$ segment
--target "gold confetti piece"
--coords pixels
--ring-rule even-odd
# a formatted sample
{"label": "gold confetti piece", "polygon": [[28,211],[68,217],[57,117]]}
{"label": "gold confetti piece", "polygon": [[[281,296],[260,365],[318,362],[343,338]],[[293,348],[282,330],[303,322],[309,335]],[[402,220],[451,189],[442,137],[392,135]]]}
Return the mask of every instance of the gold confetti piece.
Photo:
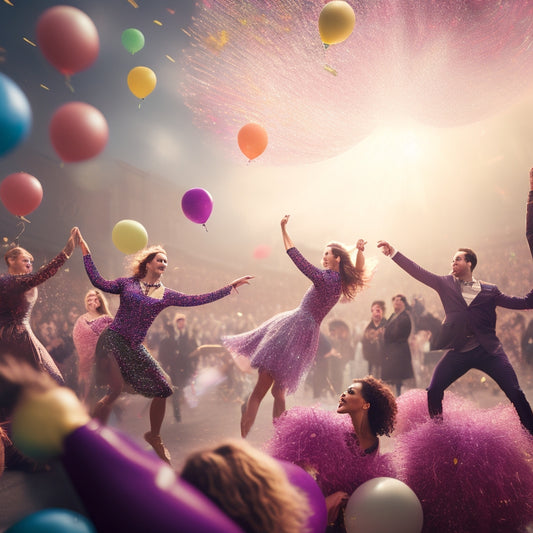
{"label": "gold confetti piece", "polygon": [[459,459],[455,458],[453,460],[454,465],[457,465],[458,464],[458,460]]}
{"label": "gold confetti piece", "polygon": [[14,4],[8,0],[4,0],[5,3],[11,6],[14,6]]}
{"label": "gold confetti piece", "polygon": [[484,383],[486,382],[486,378],[487,377],[483,376],[480,381],[482,382],[480,383]]}
{"label": "gold confetti piece", "polygon": [[228,42],[229,40],[228,34],[226,30],[223,30],[218,32],[216,36],[214,35],[209,35],[205,40],[206,45],[211,49],[217,51],[221,50]]}
{"label": "gold confetti piece", "polygon": [[337,75],[337,71],[333,68],[326,64],[325,66],[324,64],[324,69],[329,72],[335,76]]}
{"label": "gold confetti piece", "polygon": [[35,47],[37,46],[37,45],[25,37],[23,37],[23,40],[27,43]]}
{"label": "gold confetti piece", "polygon": [[138,8],[139,7],[137,3],[136,4],[135,0],[128,0],[128,1],[134,8]]}
{"label": "gold confetti piece", "polygon": [[41,83],[40,86],[42,88],[49,91],[50,89],[48,87]]}
{"label": "gold confetti piece", "polygon": [[162,23],[158,20],[153,20],[153,23],[157,25],[162,26]]}
{"label": "gold confetti piece", "polygon": [[175,63],[175,61],[172,57],[167,54],[167,55],[164,56],[170,61],[174,63]]}

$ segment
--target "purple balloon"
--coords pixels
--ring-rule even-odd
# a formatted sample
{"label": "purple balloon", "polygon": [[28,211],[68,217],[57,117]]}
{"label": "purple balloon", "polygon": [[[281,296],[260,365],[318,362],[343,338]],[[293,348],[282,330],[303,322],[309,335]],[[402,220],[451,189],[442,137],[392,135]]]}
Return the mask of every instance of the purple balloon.
{"label": "purple balloon", "polygon": [[187,531],[198,533],[243,533],[239,527],[202,493],[178,477],[171,467],[162,461],[154,454],[144,450],[128,436],[92,420],[65,437],[62,462],[89,516],[99,533],[116,533],[122,531],[133,533],[144,533],[151,531],[165,533],[179,533]]}
{"label": "purple balloon", "polygon": [[204,224],[210,217],[213,207],[213,199],[209,192],[201,188],[194,188],[187,191],[182,198],[182,202],[181,203],[183,212],[188,219],[199,224]]}
{"label": "purple balloon", "polygon": [[301,490],[306,495],[311,511],[308,521],[307,526],[308,531],[312,533],[322,533],[326,530],[328,522],[327,519],[327,510],[324,496],[313,477],[302,468],[290,462],[279,460],[280,465],[283,467],[290,482]]}

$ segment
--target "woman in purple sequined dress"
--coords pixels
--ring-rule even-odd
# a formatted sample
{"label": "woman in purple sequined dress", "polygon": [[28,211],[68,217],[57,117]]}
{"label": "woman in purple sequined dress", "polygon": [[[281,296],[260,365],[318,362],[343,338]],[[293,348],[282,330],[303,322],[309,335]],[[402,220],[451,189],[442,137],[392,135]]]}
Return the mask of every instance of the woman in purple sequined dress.
{"label": "woman in purple sequined dress", "polygon": [[57,273],[73,252],[75,245],[75,236],[78,228],[73,228],[64,249],[53,259],[41,268],[36,273],[32,273],[33,267],[33,256],[22,247],[14,247],[5,254],[5,260],[8,267],[8,274],[0,277],[0,352],[8,353],[38,369],[47,372],[60,384],[64,384],[63,377],[52,358],[32,331],[30,324],[30,315],[38,296],[37,286],[44,282]]}
{"label": "woman in purple sequined dress", "polygon": [[262,399],[271,387],[274,399],[273,418],[278,418],[285,410],[285,394],[294,392],[314,361],[318,345],[320,325],[324,318],[339,300],[341,296],[350,301],[364,287],[368,280],[364,267],[364,258],[363,254],[365,242],[361,239],[357,244],[357,259],[355,265],[351,258],[350,250],[340,243],[330,243],[326,246],[322,260],[323,270],[316,267],[307,261],[295,247],[286,230],[289,217],[287,214],[281,222],[283,240],[287,253],[302,273],[313,282],[298,308],[277,315],[267,321],[254,330],[237,335],[223,338],[223,343],[237,360],[248,357],[252,367],[258,369],[258,379],[255,387],[242,410],[241,427],[241,436],[246,437],[254,422]]}
{"label": "woman in purple sequined dress", "polygon": [[155,246],[140,251],[134,259],[132,266],[132,276],[119,278],[114,280],[105,280],[98,272],[92,260],[89,249],[80,232],[78,232],[85,267],[92,284],[102,291],[120,295],[120,304],[113,322],[100,336],[96,349],[96,366],[97,384],[109,384],[109,392],[97,403],[93,416],[105,424],[115,402],[123,390],[140,394],[152,399],[150,410],[150,431],[145,434],[144,438],[164,461],[170,463],[170,454],[162,442],[160,435],[160,430],[165,414],[166,398],[173,393],[172,385],[168,376],[142,343],[150,326],[161,311],[170,306],[190,307],[213,302],[230,294],[231,290],[248,283],[252,276],[241,277],[217,291],[199,295],[187,295],[165,287],[161,282],[161,278],[167,267],[167,255],[163,248]]}
{"label": "woman in purple sequined dress", "polygon": [[87,403],[92,395],[91,390],[96,345],[100,335],[111,323],[114,320],[109,311],[106,299],[102,292],[96,289],[90,289],[85,296],[85,305],[86,313],[78,317],[74,325],[72,334],[74,345],[78,354],[79,360],[78,377],[80,398],[82,402]]}

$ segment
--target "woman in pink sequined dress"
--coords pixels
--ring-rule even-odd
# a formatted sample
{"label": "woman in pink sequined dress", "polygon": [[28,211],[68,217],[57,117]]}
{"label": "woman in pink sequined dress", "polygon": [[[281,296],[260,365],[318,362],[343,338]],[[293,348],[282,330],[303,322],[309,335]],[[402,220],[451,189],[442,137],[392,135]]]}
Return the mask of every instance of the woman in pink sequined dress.
{"label": "woman in pink sequined dress", "polygon": [[246,437],[255,420],[260,403],[270,388],[274,398],[273,419],[278,418],[285,410],[285,395],[296,390],[302,378],[308,371],[316,356],[321,322],[342,296],[347,300],[353,299],[358,292],[364,288],[368,280],[363,254],[365,241],[360,238],[353,250],[357,249],[357,260],[353,262],[350,249],[340,243],[332,242],[326,246],[322,259],[323,269],[319,269],[307,261],[295,247],[286,230],[289,215],[285,215],[281,221],[282,236],[287,253],[299,270],[313,282],[298,308],[278,314],[255,329],[238,335],[224,337],[223,342],[238,364],[241,359],[249,359],[252,368],[258,369],[258,379],[254,389],[242,409],[241,428],[241,436]]}
{"label": "woman in pink sequined dress", "polygon": [[109,326],[113,319],[109,311],[107,301],[102,292],[96,289],[90,289],[85,296],[85,306],[86,312],[77,319],[73,328],[73,341],[79,357],[79,365],[78,376],[80,397],[83,403],[88,403],[93,380],[93,369],[96,345],[100,334]]}

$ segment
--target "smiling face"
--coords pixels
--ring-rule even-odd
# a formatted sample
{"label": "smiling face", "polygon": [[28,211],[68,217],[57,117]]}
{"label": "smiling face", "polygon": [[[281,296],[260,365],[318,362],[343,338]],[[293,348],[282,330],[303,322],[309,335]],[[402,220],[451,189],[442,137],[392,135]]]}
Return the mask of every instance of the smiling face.
{"label": "smiling face", "polygon": [[358,382],[359,383],[354,383],[348,387],[346,391],[341,394],[337,410],[337,413],[342,414],[352,414],[362,410],[369,409],[370,405],[364,398],[362,394],[362,383]]}
{"label": "smiling face", "polygon": [[323,254],[322,260],[322,264],[324,268],[330,270],[339,271],[340,256],[335,257],[331,247],[326,247]]}
{"label": "smiling face", "polygon": [[85,307],[88,312],[91,312],[96,313],[99,308],[101,304],[101,303],[97,295],[94,291],[89,291],[86,296],[85,299]]}
{"label": "smiling face", "polygon": [[157,253],[154,257],[150,262],[146,264],[146,268],[147,274],[151,274],[156,277],[160,277],[165,271],[167,267],[168,263],[167,256],[162,253]]}

